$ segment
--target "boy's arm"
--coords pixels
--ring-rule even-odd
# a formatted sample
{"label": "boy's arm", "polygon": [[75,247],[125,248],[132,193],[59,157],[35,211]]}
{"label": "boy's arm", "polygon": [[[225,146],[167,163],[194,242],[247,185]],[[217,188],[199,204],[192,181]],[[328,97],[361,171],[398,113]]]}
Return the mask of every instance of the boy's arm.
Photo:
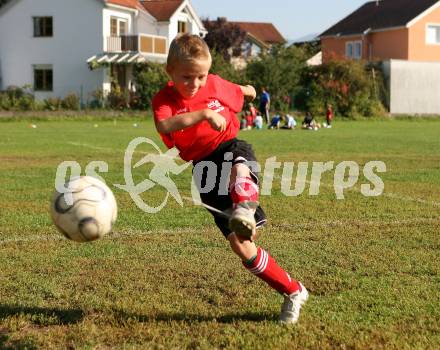
{"label": "boy's arm", "polygon": [[155,121],[156,125],[156,129],[163,134],[168,134],[172,132],[178,131],[194,125],[204,120],[208,121],[213,129],[222,132],[226,129],[226,121],[224,117],[218,113],[210,109],[205,109],[197,111],[190,112],[173,116],[167,119],[159,121]]}
{"label": "boy's arm", "polygon": [[243,86],[239,85],[240,88],[242,92],[245,97],[246,98],[247,98],[251,101],[255,99],[256,97],[256,91],[254,87],[250,85]]}

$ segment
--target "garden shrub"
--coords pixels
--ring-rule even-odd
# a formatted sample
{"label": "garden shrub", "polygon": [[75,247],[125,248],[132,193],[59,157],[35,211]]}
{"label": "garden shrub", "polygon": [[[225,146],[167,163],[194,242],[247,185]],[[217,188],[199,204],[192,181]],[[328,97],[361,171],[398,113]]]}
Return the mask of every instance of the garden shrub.
{"label": "garden shrub", "polygon": [[125,91],[121,90],[121,89],[119,85],[115,84],[107,96],[107,105],[112,109],[116,109],[120,110],[128,108],[128,95]]}
{"label": "garden shrub", "polygon": [[62,99],[61,104],[62,108],[68,110],[79,110],[80,108],[80,100],[79,96],[75,93],[72,92],[67,95]]}
{"label": "garden shrub", "polygon": [[133,101],[135,102],[133,107],[140,109],[151,109],[152,101],[155,94],[164,87],[169,79],[167,75],[163,64],[150,62],[147,64],[139,64],[134,66],[133,74],[136,85],[136,97]]}
{"label": "garden shrub", "polygon": [[333,61],[317,66],[304,68],[300,83],[302,87],[295,97],[295,104],[302,109],[311,111],[314,114],[325,114],[326,104],[332,104],[336,115],[353,118],[358,116],[367,117],[383,115],[385,110],[382,104],[384,88],[384,83],[380,70],[371,66],[367,66],[364,62],[352,61]]}
{"label": "garden shrub", "polygon": [[58,97],[48,97],[48,98],[44,100],[44,109],[51,111],[56,111],[61,109],[62,103],[62,99]]}
{"label": "garden shrub", "polygon": [[34,110],[38,108],[39,104],[35,100],[34,96],[31,91],[30,86],[26,85],[22,87],[13,86],[9,86],[4,92],[0,92],[0,110],[23,110],[21,111],[30,110]]}

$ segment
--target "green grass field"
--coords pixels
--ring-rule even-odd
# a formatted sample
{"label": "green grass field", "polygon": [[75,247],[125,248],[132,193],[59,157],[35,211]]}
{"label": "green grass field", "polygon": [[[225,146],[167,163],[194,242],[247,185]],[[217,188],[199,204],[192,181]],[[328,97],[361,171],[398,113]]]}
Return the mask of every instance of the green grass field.
{"label": "green grass field", "polygon": [[[364,197],[360,192],[363,176],[353,188],[345,192],[345,200],[337,200],[332,186],[334,172],[325,173],[318,196],[309,196],[307,187],[301,196],[287,197],[281,193],[278,173],[271,196],[262,196],[261,201],[270,221],[262,231],[259,241],[291,275],[305,283],[311,295],[296,326],[288,328],[276,323],[282,298],[242,268],[205,210],[186,202],[182,209],[172,198],[159,214],[146,214],[138,209],[128,194],[111,184],[124,184],[123,167],[125,147],[136,136],[147,136],[161,145],[150,120],[119,120],[37,121],[37,128],[29,128],[29,121],[0,122],[0,349],[179,349],[184,348],[309,349],[440,349],[440,120],[413,120],[337,122],[333,129],[317,131],[253,131],[241,133],[240,137],[252,143],[261,162],[274,155],[282,162],[355,161],[362,166],[370,160],[382,160],[387,166],[387,172],[380,175],[386,187],[380,197]],[[113,233],[94,243],[78,244],[65,240],[52,225],[48,210],[58,164],[66,160],[76,160],[83,169],[92,160],[108,162],[109,172],[101,174],[114,191],[119,207],[119,217]],[[173,178],[182,194],[190,194],[190,169]],[[164,190],[156,186],[142,196],[147,203],[161,203]],[[149,168],[143,167],[134,174],[137,182],[147,177]],[[140,151],[152,151],[145,145]]]}

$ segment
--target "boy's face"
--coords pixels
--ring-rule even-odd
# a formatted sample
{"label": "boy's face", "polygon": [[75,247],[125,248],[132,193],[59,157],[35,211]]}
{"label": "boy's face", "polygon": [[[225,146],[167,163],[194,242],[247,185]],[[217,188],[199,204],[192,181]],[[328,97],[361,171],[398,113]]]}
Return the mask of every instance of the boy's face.
{"label": "boy's face", "polygon": [[211,63],[211,59],[199,59],[189,62],[176,63],[173,66],[167,65],[167,71],[174,83],[174,87],[181,96],[186,99],[190,99],[196,95],[200,88],[205,87]]}

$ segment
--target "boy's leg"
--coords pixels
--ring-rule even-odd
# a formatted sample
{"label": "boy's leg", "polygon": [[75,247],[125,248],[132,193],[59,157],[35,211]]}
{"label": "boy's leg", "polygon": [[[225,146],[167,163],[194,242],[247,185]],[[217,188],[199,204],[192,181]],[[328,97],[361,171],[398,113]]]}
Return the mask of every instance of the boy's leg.
{"label": "boy's leg", "polygon": [[[250,239],[255,238],[256,229],[252,229],[249,237],[238,236],[231,226],[229,221],[215,212],[210,211],[214,218],[216,224],[230,243],[232,249],[241,259],[246,268],[281,293],[297,290],[285,296],[280,321],[293,324],[298,318],[300,306],[305,301],[307,292],[305,288],[301,288],[299,283],[290,279],[287,273],[277,265],[267,252],[257,247]],[[248,212],[252,212],[252,219],[256,227],[262,226],[266,221],[264,211],[258,206],[256,210],[248,207],[251,202],[258,202],[258,173],[250,171],[248,164],[257,161],[250,146],[241,140],[231,141],[222,152],[204,160],[214,161],[219,169],[224,160],[224,152],[232,152],[234,156],[229,185],[232,192],[221,196],[217,186],[208,193],[200,192],[201,201],[222,211],[232,208],[239,209],[245,213],[243,217],[249,218]],[[221,177],[219,172],[217,178]]]}
{"label": "boy's leg", "polygon": [[266,251],[261,248],[256,246],[255,243],[248,240],[242,241],[235,233],[231,233],[227,238],[233,251],[240,257],[245,268],[252,273],[264,281],[270,286],[284,296],[284,301],[281,308],[280,321],[287,324],[296,323],[299,317],[299,313],[302,306],[308,298],[308,293],[305,287],[299,282],[292,279],[286,271],[282,269],[270,255]]}
{"label": "boy's leg", "polygon": [[254,215],[258,205],[258,195],[259,191],[258,186],[252,178],[249,167],[244,163],[245,161],[243,157],[243,164],[240,158],[237,158],[237,162],[233,166],[231,172],[229,184],[230,195],[233,203],[233,212],[229,223],[230,229],[238,235],[246,239],[252,238],[254,233],[255,233],[256,223]]}
{"label": "boy's leg", "polygon": [[255,275],[263,280],[281,294],[285,294],[289,295],[300,290],[300,284],[295,280],[291,279],[288,273],[281,268],[269,254],[261,248],[256,246],[255,243],[248,240],[242,241],[240,239],[236,234],[233,233],[228,236],[228,240],[232,249],[241,259],[245,268]]}
{"label": "boy's leg", "polygon": [[[264,250],[256,246],[253,240],[256,236],[256,228],[254,216],[255,209],[258,205],[258,186],[252,178],[249,167],[243,163],[236,163],[232,168],[230,179],[230,187],[231,197],[235,208],[230,223],[230,227],[233,232],[227,237],[232,249],[241,259],[245,268],[253,274],[263,280],[270,286],[284,296],[285,299],[281,310],[280,321],[287,323],[295,323],[298,319],[301,306],[308,299],[308,293],[306,289],[300,282],[293,280],[285,270],[281,268],[271,256]],[[242,238],[247,235],[246,231],[249,227],[239,224],[242,219],[245,223],[253,221],[252,230],[250,236],[250,240]],[[236,232],[234,228],[242,229],[244,227],[244,232]],[[239,222],[234,225],[234,218]],[[248,215],[242,215],[244,210]],[[243,205],[248,205],[247,207],[240,207]],[[239,215],[233,215],[239,211]],[[253,203],[252,207],[247,204]]]}
{"label": "boy's leg", "polygon": [[[295,281],[290,279],[290,277],[284,270],[280,268],[267,252],[260,248],[256,247],[255,243],[249,240],[243,239],[244,233],[234,231],[228,237],[232,249],[242,260],[246,268],[253,273],[260,277],[282,294],[290,294],[300,289],[299,284]],[[232,168],[230,180],[231,195],[234,206],[238,206],[242,203],[258,203],[258,185],[254,183],[250,175],[250,170],[247,165],[241,163],[237,163]],[[253,220],[253,224],[252,231],[250,235],[251,239],[256,236],[256,231],[254,215],[256,209],[252,208],[247,208],[249,215],[243,219],[241,216],[236,220],[244,219]],[[233,227],[234,213],[230,223]],[[242,208],[238,207],[234,212]],[[238,223],[236,227],[241,228]]]}

